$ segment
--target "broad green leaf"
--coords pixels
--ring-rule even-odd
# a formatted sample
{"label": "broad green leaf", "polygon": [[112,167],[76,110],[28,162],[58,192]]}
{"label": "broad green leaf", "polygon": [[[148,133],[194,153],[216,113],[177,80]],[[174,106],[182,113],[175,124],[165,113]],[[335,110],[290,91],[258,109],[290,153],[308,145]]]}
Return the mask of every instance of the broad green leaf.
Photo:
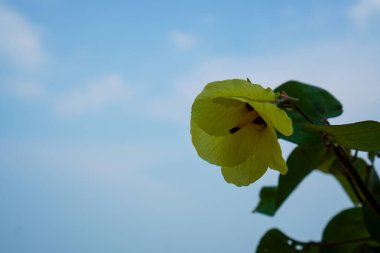
{"label": "broad green leaf", "polygon": [[280,133],[278,133],[278,137],[296,144],[302,145],[306,145],[306,147],[308,143],[317,141],[317,140],[321,139],[321,136],[317,133],[309,131],[304,131],[304,126],[309,123],[298,113],[293,111],[285,111],[289,114],[287,115],[292,119],[293,127],[293,135],[289,136],[285,136]]}
{"label": "broad green leaf", "polygon": [[371,246],[364,244],[357,246],[352,253],[380,253],[380,247]]}
{"label": "broad green leaf", "polygon": [[372,151],[368,152],[368,158],[372,164],[374,163],[376,155],[376,152],[375,151]]}
{"label": "broad green leaf", "polygon": [[331,168],[335,166],[335,162],[336,164],[338,162],[337,158],[332,150],[327,150],[326,148],[326,154],[323,160],[319,166],[318,165],[318,170],[319,170],[325,173],[331,174]]}
{"label": "broad green leaf", "polygon": [[[380,215],[375,213],[370,207],[366,206],[364,206],[363,211],[363,216],[364,222],[370,234],[380,243]],[[380,202],[380,181],[378,176],[374,168],[372,167],[369,172],[366,184],[368,188],[378,202],[379,204]]]}
{"label": "broad green leaf", "polygon": [[[352,187],[344,173],[344,169],[341,163],[338,159],[334,154],[330,154],[332,161],[329,166],[324,167],[322,171],[333,175],[335,178],[340,184],[351,200],[354,204],[359,204],[359,201],[355,193],[352,188]],[[363,181],[366,179],[368,173],[367,164],[362,158],[356,158],[355,162],[352,164],[355,168]]]}
{"label": "broad green leaf", "polygon": [[303,146],[299,146],[295,148],[287,159],[288,173],[284,175],[279,175],[279,180],[278,187],[263,187],[260,193],[260,202],[253,212],[257,212],[272,216],[275,214],[278,209],[286,199],[306,176],[314,169],[315,169],[323,162],[326,157],[326,150],[320,141],[316,143],[312,144],[308,147]]}
{"label": "broad green leaf", "polygon": [[285,253],[295,253],[299,252],[294,246],[290,246],[288,242],[289,238],[284,234],[280,231],[276,229],[271,229],[262,237],[260,242],[257,248],[256,253],[276,253],[280,252]]}
{"label": "broad green leaf", "polygon": [[322,162],[325,155],[326,150],[320,141],[307,147],[301,146],[296,147],[289,156],[287,160],[288,172],[287,174],[279,176],[278,193],[276,199],[276,208],[279,208],[286,199],[301,182],[312,170],[317,168],[320,163]]}
{"label": "broad green leaf", "polygon": [[[290,96],[299,99],[298,104],[299,108],[307,115],[308,115],[315,124],[324,124],[326,119],[338,116],[342,113],[342,105],[336,98],[327,91],[318,87],[295,81],[288,81],[275,89],[274,91],[277,92],[285,91]],[[282,138],[297,144],[304,144],[308,142],[317,140],[320,138],[319,134],[311,132],[303,131],[303,125],[308,122],[298,112],[289,110],[287,113],[292,119],[293,123],[294,135],[287,137],[282,135],[278,135]]]}
{"label": "broad green leaf", "polygon": [[283,233],[277,229],[271,229],[262,237],[255,253],[301,253],[299,252],[308,253],[319,253],[319,247],[314,244],[307,244],[296,241],[290,238]]}
{"label": "broad green leaf", "polygon": [[380,151],[380,123],[376,121],[363,121],[355,123],[342,125],[334,125],[326,126],[307,124],[304,128],[311,129],[317,131],[326,133],[331,139],[348,148],[363,151]]}
{"label": "broad green leaf", "polygon": [[338,116],[343,113],[341,103],[329,92],[321,88],[308,84],[303,83],[296,81],[288,81],[275,89],[274,91],[277,92],[285,91],[289,96],[299,99],[298,105],[308,116],[314,120],[319,121],[315,123],[323,124],[325,119]]}
{"label": "broad green leaf", "polygon": [[369,167],[369,171],[368,176],[365,181],[366,181],[366,184],[370,191],[379,202],[380,200],[380,180],[378,175],[374,167],[370,166],[372,167]]}
{"label": "broad green leaf", "polygon": [[[377,244],[373,241],[369,240],[370,236],[364,224],[362,216],[362,208],[350,208],[352,209],[347,209],[341,212],[331,219],[325,228],[323,234],[323,242],[327,244],[327,245],[323,247],[322,252],[327,253],[342,253],[351,252],[359,245],[364,243],[368,244],[371,243],[375,245]],[[351,241],[351,243],[336,243],[344,241],[346,242]],[[359,242],[358,239],[362,239]]]}
{"label": "broad green leaf", "polygon": [[[266,194],[264,194],[254,212],[263,213],[267,215],[273,216],[287,198],[297,187],[308,174],[314,169],[318,169],[335,177],[355,205],[359,203],[359,202],[344,172],[344,169],[334,153],[324,147],[322,143],[317,142],[307,147],[303,146],[299,146],[294,149],[287,159],[288,173],[284,175],[279,175],[279,182],[277,187],[271,187],[270,196],[268,189],[262,192]],[[363,181],[366,179],[368,172],[368,166],[362,158],[357,158],[353,164]]]}
{"label": "broad green leaf", "polygon": [[275,205],[275,203],[277,192],[277,187],[275,186],[266,186],[261,189],[260,194],[260,200],[257,206],[253,212],[257,212],[271,216],[273,216],[275,213],[277,209]]}
{"label": "broad green leaf", "polygon": [[380,243],[380,216],[374,212],[371,208],[366,205],[363,208],[363,217],[364,223],[368,231],[375,240]]}

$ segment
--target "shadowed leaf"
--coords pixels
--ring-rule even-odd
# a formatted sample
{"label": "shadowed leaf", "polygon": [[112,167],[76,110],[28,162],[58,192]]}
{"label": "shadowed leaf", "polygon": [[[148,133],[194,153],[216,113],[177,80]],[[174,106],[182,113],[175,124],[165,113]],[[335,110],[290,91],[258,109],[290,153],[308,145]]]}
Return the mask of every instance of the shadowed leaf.
{"label": "shadowed leaf", "polygon": [[[362,216],[362,208],[350,208],[352,209],[347,209],[341,212],[331,219],[325,228],[323,234],[323,242],[331,244],[324,247],[322,252],[330,253],[341,253],[352,252],[354,248],[361,244],[367,243],[371,243],[370,236],[364,224]],[[343,244],[332,244],[332,242],[340,242],[342,241],[347,242]],[[362,241],[358,241],[359,238]],[[350,241],[352,242],[348,243]]]}
{"label": "shadowed leaf", "polygon": [[307,148],[303,146],[299,146],[295,148],[287,159],[288,173],[284,175],[279,175],[279,180],[278,187],[273,186],[269,187],[263,187],[260,193],[260,202],[253,212],[257,212],[272,216],[275,214],[278,209],[286,199],[312,170],[318,167],[325,157],[326,150],[322,144],[318,142],[311,145]]}
{"label": "shadowed leaf", "polygon": [[257,249],[256,253],[298,253],[302,252],[307,253],[318,253],[320,248],[316,245],[307,244],[295,241],[287,236],[278,229],[271,229],[262,237]]}
{"label": "shadowed leaf", "polygon": [[279,177],[278,192],[276,200],[276,206],[278,209],[286,199],[293,191],[312,170],[318,167],[325,155],[326,150],[323,145],[319,142],[313,144],[308,147],[299,146],[294,149],[287,159],[288,173],[284,175],[280,175]]}
{"label": "shadowed leaf", "polygon": [[[367,206],[364,206],[363,211],[363,216],[364,222],[369,232],[373,237],[375,239],[380,243],[380,216],[373,211],[372,209]],[[378,176],[374,168],[373,168],[368,172],[368,177],[366,181],[366,184],[368,188],[378,202],[380,203],[380,181]]]}
{"label": "shadowed leaf", "polygon": [[342,125],[334,125],[324,126],[308,124],[304,126],[307,129],[311,129],[317,131],[326,133],[331,139],[348,148],[363,151],[380,151],[380,123],[376,121],[363,121],[355,123]]}
{"label": "shadowed leaf", "polygon": [[[332,95],[327,91],[318,87],[311,85],[295,81],[288,81],[275,89],[274,91],[277,92],[285,91],[290,96],[299,99],[298,106],[304,113],[308,115],[315,124],[324,124],[326,119],[338,116],[343,113],[341,103]],[[308,122],[297,112],[289,110],[287,113],[292,118],[293,124],[294,134],[288,137],[281,135],[279,136],[282,138],[297,144],[304,144],[308,142],[317,140],[320,138],[319,134],[311,132],[303,131],[303,125]]]}
{"label": "shadowed leaf", "polygon": [[273,216],[275,213],[277,209],[275,205],[275,201],[277,193],[277,187],[273,186],[266,186],[261,189],[260,194],[260,200],[257,206],[253,212],[257,212],[271,216]]}

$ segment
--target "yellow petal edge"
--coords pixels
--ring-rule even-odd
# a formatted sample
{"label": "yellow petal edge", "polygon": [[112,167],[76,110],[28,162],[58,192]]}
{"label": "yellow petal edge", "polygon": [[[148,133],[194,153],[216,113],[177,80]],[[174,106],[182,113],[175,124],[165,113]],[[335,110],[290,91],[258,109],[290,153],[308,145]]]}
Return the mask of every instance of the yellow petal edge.
{"label": "yellow petal edge", "polygon": [[[276,94],[269,88],[265,89],[257,84],[252,84],[244,80],[234,79],[209,83],[197,97],[193,103],[191,117],[191,132],[192,142],[199,156],[210,163],[221,166],[223,177],[227,182],[240,186],[247,186],[262,177],[269,168],[276,170],[282,174],[286,173],[288,169],[282,154],[281,148],[277,139],[276,130],[287,136],[293,133],[292,121],[285,112],[276,106],[275,102]],[[265,125],[258,126],[250,123],[234,132],[230,129],[235,128],[247,112],[250,105],[264,121]]]}

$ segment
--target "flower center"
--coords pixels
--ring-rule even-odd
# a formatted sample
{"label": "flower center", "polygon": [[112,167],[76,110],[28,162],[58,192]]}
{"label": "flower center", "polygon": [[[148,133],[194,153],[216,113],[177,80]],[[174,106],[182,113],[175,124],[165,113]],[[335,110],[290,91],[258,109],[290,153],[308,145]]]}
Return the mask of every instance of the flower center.
{"label": "flower center", "polygon": [[237,125],[237,126],[230,129],[229,132],[232,134],[236,133],[238,131],[249,124],[253,124],[255,128],[259,129],[260,130],[266,127],[267,125],[266,123],[260,115],[256,112],[252,106],[247,103],[245,103],[246,108],[247,110],[243,115],[240,121]]}

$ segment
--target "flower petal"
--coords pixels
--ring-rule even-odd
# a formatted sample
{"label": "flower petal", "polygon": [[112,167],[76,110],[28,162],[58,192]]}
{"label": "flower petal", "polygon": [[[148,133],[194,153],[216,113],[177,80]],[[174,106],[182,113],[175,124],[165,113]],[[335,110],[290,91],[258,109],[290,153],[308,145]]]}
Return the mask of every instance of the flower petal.
{"label": "flower petal", "polygon": [[238,186],[247,186],[252,183],[261,178],[266,171],[272,159],[272,152],[274,140],[272,139],[275,138],[268,127],[260,131],[259,137],[256,144],[256,147],[253,154],[246,160],[242,163],[233,167],[225,166],[222,167],[222,173],[225,179],[228,183],[232,183]]}
{"label": "flower petal", "polygon": [[261,132],[253,126],[248,126],[241,129],[235,133],[224,136],[211,136],[201,129],[195,122],[191,121],[191,132],[193,144],[199,156],[210,163],[222,166],[235,166],[245,161],[248,157],[254,153]]}
{"label": "flower petal", "polygon": [[193,104],[192,109],[192,121],[196,122],[199,127],[207,133],[214,136],[230,135],[229,130],[236,127],[243,114],[246,110],[245,104],[243,102],[233,99],[219,97],[212,100],[210,99],[196,99]]}
{"label": "flower petal", "polygon": [[[286,112],[276,106],[275,104],[266,102],[247,101],[264,119],[268,123],[273,125],[278,131],[286,136],[292,135],[293,133],[292,119],[286,114]],[[269,120],[270,122],[267,121]]]}
{"label": "flower petal", "polygon": [[274,129],[271,130],[273,131],[271,131],[274,136],[273,140],[272,138],[273,143],[273,147],[272,152],[273,155],[272,160],[269,165],[270,168],[278,171],[283,175],[287,173],[288,169],[287,165],[282,155],[282,151],[279,143],[277,139],[276,133]]}
{"label": "flower petal", "polygon": [[192,120],[207,133],[214,136],[228,135],[230,134],[229,130],[236,127],[244,112],[246,112],[245,102],[238,98],[252,99],[256,101],[274,101],[276,94],[269,88],[265,89],[259,85],[250,83],[244,80],[234,79],[232,80],[220,81],[207,84],[203,91],[198,96],[195,100],[192,107]]}
{"label": "flower petal", "polygon": [[233,79],[229,80],[219,81],[208,83],[203,90],[196,99],[211,99],[219,97],[242,97],[248,98],[252,100],[265,102],[274,102],[276,95],[270,88],[265,89],[261,86],[257,84],[252,84],[247,81],[239,79]]}

